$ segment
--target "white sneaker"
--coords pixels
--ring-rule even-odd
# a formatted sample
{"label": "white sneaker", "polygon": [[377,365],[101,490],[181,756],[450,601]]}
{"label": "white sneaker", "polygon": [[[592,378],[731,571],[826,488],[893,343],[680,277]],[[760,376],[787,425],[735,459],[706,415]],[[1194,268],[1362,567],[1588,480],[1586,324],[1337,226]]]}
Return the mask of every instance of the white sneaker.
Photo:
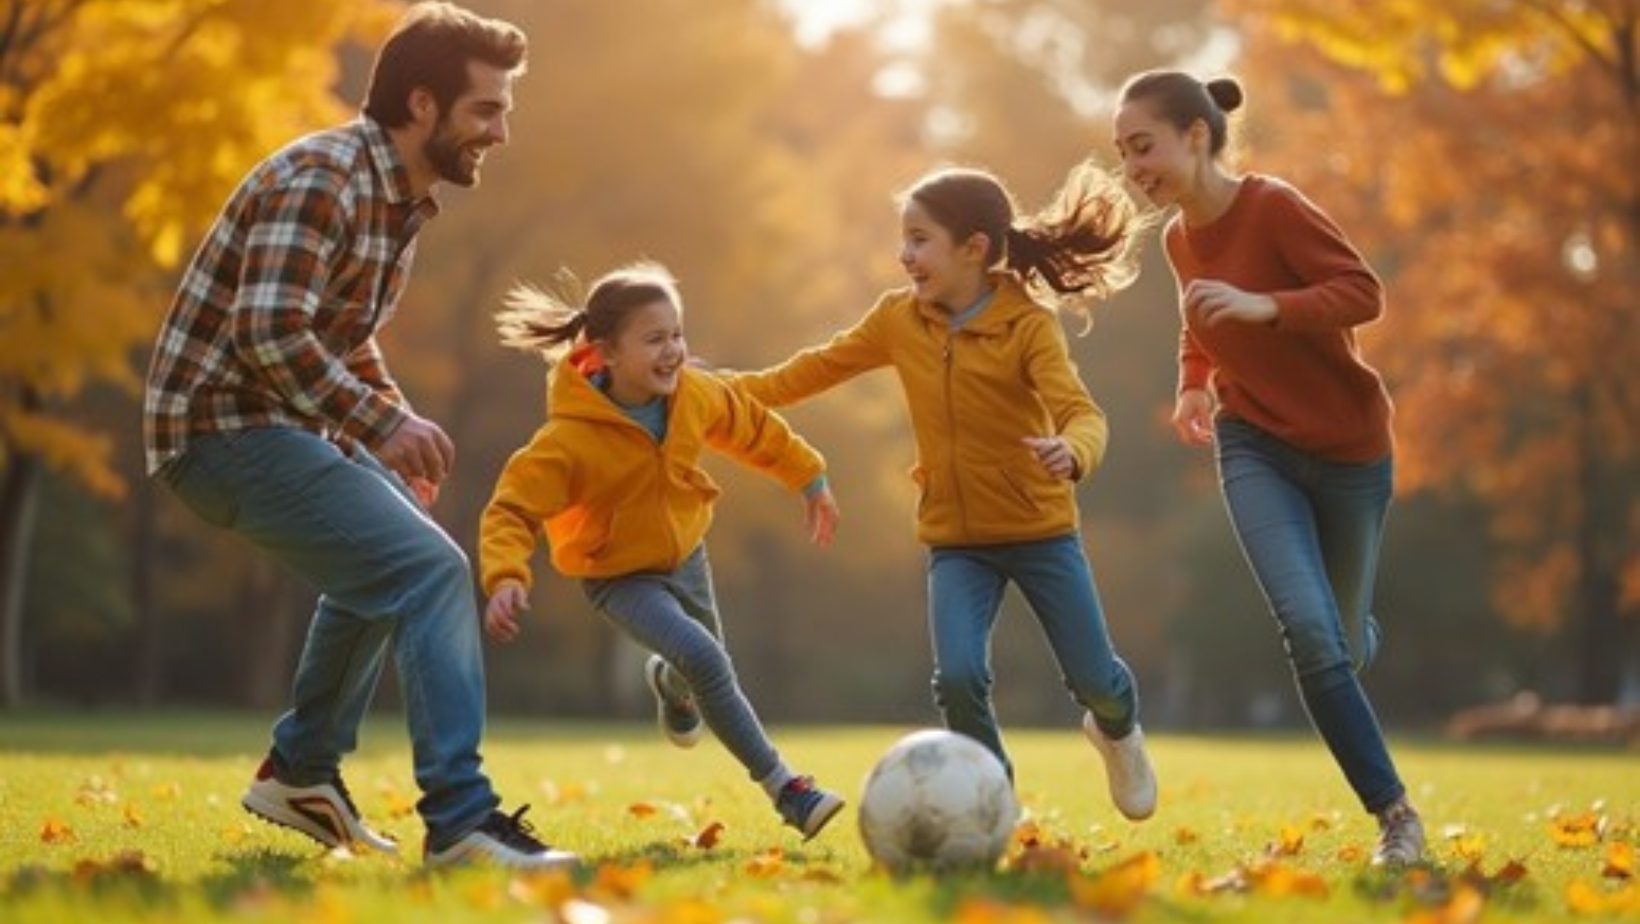
{"label": "white sneaker", "polygon": [[271,755],[263,761],[253,782],[242,797],[242,807],[262,819],[304,834],[328,848],[359,846],[384,853],[397,854],[399,845],[395,841],[372,830],[365,825],[339,776],[333,782],[307,786],[289,785],[278,780]]}
{"label": "white sneaker", "polygon": [[1085,713],[1082,722],[1085,734],[1104,760],[1111,798],[1118,809],[1126,818],[1136,821],[1150,817],[1156,809],[1158,798],[1157,780],[1145,750],[1142,730],[1137,724],[1127,736],[1114,740],[1107,737],[1098,727],[1090,713]]}
{"label": "white sneaker", "polygon": [[539,840],[534,834],[532,826],[521,818],[528,809],[527,804],[510,816],[497,811],[492,812],[478,827],[464,835],[448,847],[437,851],[425,850],[424,863],[429,868],[443,868],[479,863],[517,869],[537,870],[574,867],[580,862],[576,854],[552,848]]}

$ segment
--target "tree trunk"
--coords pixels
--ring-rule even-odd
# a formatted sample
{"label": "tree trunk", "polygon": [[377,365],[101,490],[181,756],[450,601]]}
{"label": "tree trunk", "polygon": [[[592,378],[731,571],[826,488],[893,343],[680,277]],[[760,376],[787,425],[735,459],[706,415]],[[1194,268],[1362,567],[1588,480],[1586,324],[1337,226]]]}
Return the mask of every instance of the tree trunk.
{"label": "tree trunk", "polygon": [[27,453],[15,453],[11,458],[0,484],[0,708],[11,710],[23,705],[27,691],[22,644],[26,583],[42,469],[40,457]]}
{"label": "tree trunk", "polygon": [[138,706],[149,707],[157,705],[164,696],[164,668],[166,645],[164,617],[154,608],[153,579],[158,566],[156,509],[153,484],[145,479],[135,490],[133,501],[131,595],[136,624],[134,685],[133,696]]}
{"label": "tree trunk", "polygon": [[1574,392],[1572,400],[1579,418],[1579,457],[1576,488],[1580,512],[1575,539],[1580,567],[1573,596],[1574,618],[1579,628],[1576,696],[1579,703],[1589,705],[1613,704],[1619,699],[1631,631],[1620,613],[1620,576],[1624,561],[1625,518],[1633,504],[1624,474],[1612,471],[1604,456],[1595,383],[1586,381]]}

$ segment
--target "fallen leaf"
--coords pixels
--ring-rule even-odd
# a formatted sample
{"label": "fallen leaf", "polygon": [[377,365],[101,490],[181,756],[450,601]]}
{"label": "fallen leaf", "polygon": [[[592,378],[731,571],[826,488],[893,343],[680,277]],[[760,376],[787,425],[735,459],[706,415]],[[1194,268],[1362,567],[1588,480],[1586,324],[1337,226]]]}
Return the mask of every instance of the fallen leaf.
{"label": "fallen leaf", "polygon": [[1467,833],[1449,838],[1452,850],[1457,857],[1466,861],[1476,862],[1484,857],[1488,844],[1487,840],[1484,835]]}
{"label": "fallen leaf", "polygon": [[1284,825],[1280,828],[1277,842],[1268,846],[1266,852],[1272,856],[1284,856],[1289,857],[1298,855],[1302,850],[1304,843],[1304,834],[1302,829],[1293,825]]}
{"label": "fallen leaf", "polygon": [[1608,844],[1605,856],[1604,866],[1601,874],[1604,878],[1625,879],[1633,878],[1635,871],[1634,848],[1627,842],[1615,841]]}
{"label": "fallen leaf", "polygon": [[73,843],[76,839],[76,835],[69,825],[52,817],[44,822],[40,834],[40,840],[47,844],[62,844]]}
{"label": "fallen leaf", "polygon": [[600,865],[589,888],[591,891],[623,899],[630,899],[643,884],[653,876],[654,868],[652,864],[646,861],[629,866],[621,866],[610,864]]}
{"label": "fallen leaf", "polygon": [[744,865],[744,871],[753,878],[769,878],[777,875],[783,871],[785,865],[783,851],[779,848],[771,848],[763,853],[753,857]]}
{"label": "fallen leaf", "polygon": [[1247,869],[1247,877],[1252,891],[1259,894],[1279,897],[1296,896],[1327,898],[1329,890],[1325,880],[1319,875],[1272,862],[1257,865]]}
{"label": "fallen leaf", "polygon": [[722,823],[713,821],[695,835],[690,841],[691,845],[699,849],[710,850],[716,847],[720,840],[725,827]]}
{"label": "fallen leaf", "polygon": [[1420,912],[1402,920],[1401,924],[1473,924],[1480,919],[1485,906],[1485,899],[1478,890],[1467,887],[1459,887],[1448,900],[1438,907]]}
{"label": "fallen leaf", "polygon": [[1557,817],[1550,822],[1550,835],[1552,840],[1561,847],[1574,849],[1592,846],[1600,840],[1606,823],[1604,816],[1593,812],[1585,812],[1577,815]]}
{"label": "fallen leaf", "polygon": [[653,805],[646,802],[637,802],[629,805],[627,808],[628,813],[633,816],[639,818],[648,818],[658,813],[658,810]]}
{"label": "fallen leaf", "polygon": [[1605,890],[1582,879],[1576,879],[1565,887],[1565,899],[1570,910],[1582,914],[1616,914],[1628,912],[1640,912],[1640,884],[1630,880],[1618,888]]}
{"label": "fallen leaf", "polygon": [[1072,900],[1077,907],[1090,910],[1101,916],[1118,918],[1127,916],[1142,902],[1161,873],[1161,861],[1155,853],[1145,852],[1129,858],[1093,876],[1073,875],[1069,878]]}

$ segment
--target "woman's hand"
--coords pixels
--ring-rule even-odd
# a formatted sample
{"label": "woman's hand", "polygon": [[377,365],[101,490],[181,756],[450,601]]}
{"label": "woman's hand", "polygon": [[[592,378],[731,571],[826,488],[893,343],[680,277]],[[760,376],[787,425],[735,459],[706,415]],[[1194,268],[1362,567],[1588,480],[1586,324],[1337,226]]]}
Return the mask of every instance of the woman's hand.
{"label": "woman's hand", "polygon": [[1206,446],[1213,444],[1213,422],[1214,402],[1212,396],[1205,389],[1193,388],[1181,392],[1178,396],[1172,422],[1181,442],[1190,446]]}
{"label": "woman's hand", "polygon": [[1263,324],[1275,321],[1280,313],[1275,300],[1268,295],[1247,292],[1222,281],[1207,279],[1197,279],[1190,283],[1184,293],[1185,309],[1206,326],[1214,326],[1224,321],[1239,321],[1244,323]]}

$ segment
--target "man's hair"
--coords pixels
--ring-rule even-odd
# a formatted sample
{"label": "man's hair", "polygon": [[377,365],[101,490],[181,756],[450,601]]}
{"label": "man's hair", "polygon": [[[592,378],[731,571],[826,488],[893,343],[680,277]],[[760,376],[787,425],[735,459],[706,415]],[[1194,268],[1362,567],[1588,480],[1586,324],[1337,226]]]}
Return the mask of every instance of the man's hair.
{"label": "man's hair", "polygon": [[523,73],[527,51],[527,38],[519,27],[498,19],[486,18],[444,0],[425,0],[410,7],[377,54],[363,112],[385,127],[394,128],[410,122],[409,95],[418,87],[431,92],[442,114],[446,112],[469,86],[468,63],[474,60],[515,73]]}

